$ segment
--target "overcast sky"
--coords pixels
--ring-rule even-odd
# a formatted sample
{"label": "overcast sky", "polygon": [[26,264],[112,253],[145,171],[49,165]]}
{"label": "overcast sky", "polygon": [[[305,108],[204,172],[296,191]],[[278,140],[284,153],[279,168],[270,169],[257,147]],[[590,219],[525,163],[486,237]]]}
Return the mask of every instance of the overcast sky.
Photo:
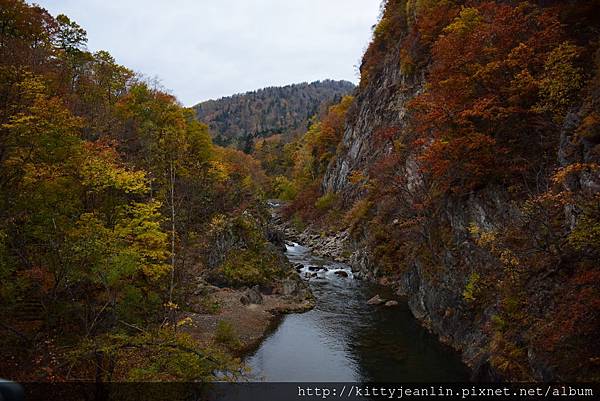
{"label": "overcast sky", "polygon": [[266,87],[326,79],[344,79],[357,83],[357,65],[371,37],[371,28],[376,22],[379,11],[380,0],[34,0],[55,15],[64,13],[88,31],[88,50],[107,50],[122,64],[149,77],[155,77],[185,105],[190,106],[200,101]]}

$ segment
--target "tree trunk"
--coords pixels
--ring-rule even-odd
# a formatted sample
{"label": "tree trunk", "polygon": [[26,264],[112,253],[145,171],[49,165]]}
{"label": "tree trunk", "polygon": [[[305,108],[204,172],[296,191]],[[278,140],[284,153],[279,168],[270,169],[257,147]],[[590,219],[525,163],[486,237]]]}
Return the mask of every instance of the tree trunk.
{"label": "tree trunk", "polygon": [[170,167],[170,186],[171,220],[171,267],[172,267],[170,280],[169,295],[169,302],[172,302],[173,291],[174,287],[175,267],[175,234],[176,236],[175,228],[175,214],[174,195],[175,191],[174,187],[175,181],[175,172],[173,163],[171,160]]}

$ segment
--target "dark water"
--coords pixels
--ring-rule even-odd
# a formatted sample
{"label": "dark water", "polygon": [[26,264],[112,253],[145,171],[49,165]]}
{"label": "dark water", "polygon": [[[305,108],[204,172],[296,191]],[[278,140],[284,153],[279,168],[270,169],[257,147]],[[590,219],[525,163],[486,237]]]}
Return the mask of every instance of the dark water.
{"label": "dark water", "polygon": [[[411,314],[405,302],[396,307],[370,306],[365,302],[378,292],[384,298],[391,299],[392,295],[383,288],[353,279],[349,266],[314,257],[306,248],[298,245],[288,246],[287,256],[292,262],[329,267],[329,271],[319,273],[319,278],[311,278],[310,284],[317,301],[316,307],[307,313],[286,315],[275,330],[246,361],[250,365],[255,379],[268,381],[359,382],[423,382],[468,381],[468,371],[455,352],[439,343],[437,339],[420,326]],[[335,270],[345,270],[350,277],[344,278],[334,275]]]}

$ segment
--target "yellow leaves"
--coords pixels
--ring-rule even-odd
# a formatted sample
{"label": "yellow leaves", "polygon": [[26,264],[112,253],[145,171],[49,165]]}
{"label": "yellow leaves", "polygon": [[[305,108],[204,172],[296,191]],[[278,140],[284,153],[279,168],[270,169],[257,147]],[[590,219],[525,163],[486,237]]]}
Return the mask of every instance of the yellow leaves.
{"label": "yellow leaves", "polygon": [[480,235],[480,231],[479,227],[475,222],[471,222],[469,225],[468,229],[467,229],[470,234],[475,237],[477,237]]}
{"label": "yellow leaves", "polygon": [[177,327],[187,326],[191,326],[193,325],[193,321],[190,317],[186,317],[186,318],[179,320],[176,324]]}
{"label": "yellow leaves", "polygon": [[355,185],[364,181],[368,178],[361,170],[354,170],[349,174],[348,179],[349,182]]}
{"label": "yellow leaves", "polygon": [[275,176],[272,184],[274,192],[277,194],[278,199],[285,200],[293,200],[296,196],[298,191],[293,182],[283,175]]}
{"label": "yellow leaves", "polygon": [[379,22],[376,26],[373,33],[374,38],[379,39],[385,36],[389,28],[390,23],[389,19],[384,16]]}
{"label": "yellow leaves", "polygon": [[352,229],[353,229],[359,224],[363,222],[366,217],[373,206],[373,203],[367,199],[358,199],[354,204],[350,210],[345,214],[344,219],[345,223]]}
{"label": "yellow leaves", "polygon": [[217,181],[222,183],[226,182],[229,178],[230,174],[230,169],[228,165],[223,162],[219,160],[210,160],[210,166],[209,170],[212,175],[215,179]]}
{"label": "yellow leaves", "polygon": [[169,301],[165,303],[164,306],[166,309],[174,310],[178,310],[179,309],[179,305],[171,301]]}
{"label": "yellow leaves", "polygon": [[325,194],[316,200],[314,204],[315,208],[322,211],[328,210],[332,208],[339,200],[339,198],[337,194],[333,192],[330,192]]}
{"label": "yellow leaves", "polygon": [[473,272],[469,277],[468,281],[463,292],[463,298],[466,302],[470,303],[475,301],[479,291],[479,282],[481,277],[478,272]]}
{"label": "yellow leaves", "polygon": [[145,194],[148,190],[148,180],[144,171],[132,171],[117,165],[115,160],[116,156],[111,152],[96,152],[88,147],[89,152],[85,156],[80,171],[82,185],[89,187],[92,192],[99,192],[111,188],[121,190],[129,194]]}
{"label": "yellow leaves", "polygon": [[68,234],[70,245],[70,256],[73,262],[85,264],[87,273],[81,272],[77,274],[90,274],[90,278],[95,281],[99,280],[111,286],[118,287],[139,272],[151,281],[157,282],[171,272],[171,266],[160,263],[168,257],[166,235],[161,230],[157,220],[157,208],[161,205],[156,203],[145,204],[139,203],[126,208],[127,212],[118,216],[117,225],[112,229],[98,213],[83,213]]}
{"label": "yellow leaves", "polygon": [[241,185],[244,190],[250,190],[254,188],[254,182],[251,176],[249,175],[245,175],[241,182]]}
{"label": "yellow leaves", "polygon": [[127,238],[146,259],[164,260],[169,255],[166,250],[167,240],[167,234],[162,231],[160,225],[162,218],[160,213],[161,203],[156,201],[144,203],[135,203],[124,208],[124,212],[115,228],[115,230],[121,238]]}
{"label": "yellow leaves", "polygon": [[516,255],[512,251],[508,249],[505,249],[500,252],[499,258],[502,263],[507,267],[512,268],[517,268],[521,266],[521,264],[519,260]]}
{"label": "yellow leaves", "polygon": [[474,239],[478,246],[483,247],[490,247],[493,251],[494,245],[497,240],[497,232],[494,230],[482,230],[475,222],[471,222],[468,227],[467,230]]}
{"label": "yellow leaves", "polygon": [[458,17],[456,17],[454,21],[445,28],[444,29],[444,33],[456,33],[462,35],[467,34],[473,31],[483,20],[479,12],[476,8],[468,7],[462,9]]}
{"label": "yellow leaves", "polygon": [[227,217],[223,214],[215,214],[211,220],[210,225],[210,231],[218,232],[222,230],[227,224]]}
{"label": "yellow leaves", "polygon": [[583,77],[581,69],[575,65],[580,53],[580,48],[569,42],[564,42],[553,50],[548,56],[545,63],[543,76],[540,82],[540,95],[541,99],[538,105],[539,111],[547,111],[553,113],[555,121],[560,123],[566,114],[571,104],[576,100],[577,94],[583,85]]}
{"label": "yellow leaves", "polygon": [[147,264],[141,267],[144,276],[146,277],[151,281],[158,282],[165,277],[169,275],[172,269],[171,265],[165,264]]}
{"label": "yellow leaves", "polygon": [[35,75],[32,73],[27,71],[23,73],[23,78],[17,85],[20,95],[25,102],[32,102],[39,98],[46,97],[48,93],[48,89],[46,84],[41,76]]}
{"label": "yellow leaves", "polygon": [[517,96],[521,94],[527,94],[532,92],[538,88],[538,83],[536,80],[527,69],[524,69],[515,74],[510,86],[511,91]]}

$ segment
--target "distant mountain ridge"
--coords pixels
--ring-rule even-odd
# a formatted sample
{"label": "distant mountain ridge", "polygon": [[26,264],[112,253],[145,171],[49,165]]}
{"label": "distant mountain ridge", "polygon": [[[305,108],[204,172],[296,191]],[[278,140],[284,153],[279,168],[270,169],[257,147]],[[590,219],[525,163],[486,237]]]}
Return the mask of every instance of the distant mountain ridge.
{"label": "distant mountain ridge", "polygon": [[235,145],[239,148],[248,150],[255,138],[267,137],[277,134],[290,134],[296,130],[305,130],[310,118],[316,114],[326,105],[339,101],[341,97],[353,91],[356,87],[351,82],[345,81],[324,80],[310,83],[293,84],[281,87],[270,87],[214,100],[205,101],[193,106],[199,119],[209,125],[215,143],[222,145]]}

